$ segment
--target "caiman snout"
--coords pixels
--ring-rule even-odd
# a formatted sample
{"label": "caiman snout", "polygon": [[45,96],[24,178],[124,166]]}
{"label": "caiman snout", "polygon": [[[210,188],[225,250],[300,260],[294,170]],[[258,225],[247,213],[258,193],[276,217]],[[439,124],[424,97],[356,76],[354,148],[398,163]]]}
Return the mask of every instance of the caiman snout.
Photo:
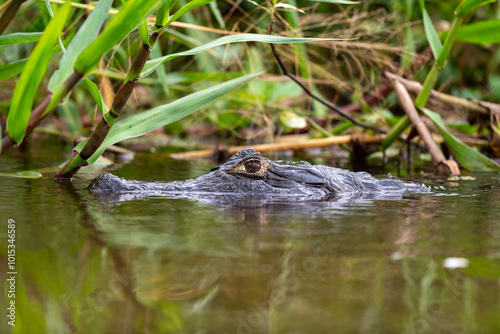
{"label": "caiman snout", "polygon": [[281,165],[271,164],[269,168],[269,172],[275,175],[288,180],[294,181],[301,184],[305,184],[315,186],[321,186],[325,185],[326,181],[325,177],[317,170],[313,168],[309,168],[292,166]]}

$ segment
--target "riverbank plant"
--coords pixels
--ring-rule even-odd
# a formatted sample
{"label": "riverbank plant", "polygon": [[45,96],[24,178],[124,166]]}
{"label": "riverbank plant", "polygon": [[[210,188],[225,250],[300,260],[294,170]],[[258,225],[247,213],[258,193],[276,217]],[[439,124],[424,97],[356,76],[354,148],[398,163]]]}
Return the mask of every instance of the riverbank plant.
{"label": "riverbank plant", "polygon": [[[491,1],[466,1],[438,4],[412,0],[377,2],[330,1],[244,2],[237,6],[205,0],[183,1],[127,1],[114,9],[110,0],[102,0],[93,5],[54,0],[43,2],[29,1],[21,6],[15,0],[1,6],[0,28],[9,27],[0,39],[3,55],[7,55],[0,65],[0,79],[13,95],[3,97],[0,106],[7,117],[2,140],[2,154],[20,144],[54,109],[69,138],[81,135],[89,137],[73,148],[72,158],[55,174],[59,177],[71,177],[83,166],[94,162],[109,146],[130,138],[143,135],[168,124],[166,132],[190,134],[189,125],[215,124],[217,130],[240,141],[264,136],[268,140],[287,131],[306,131],[311,136],[334,136],[342,134],[389,132],[380,145],[384,151],[398,139],[409,124],[406,117],[399,117],[383,71],[399,72],[425,82],[414,103],[433,120],[456,158],[468,169],[492,170],[497,168],[493,162],[472,164],[465,160],[485,160],[480,153],[459,142],[439,119],[424,108],[436,84],[451,84],[458,99],[477,94],[477,99],[500,99],[498,73],[494,66],[499,53],[496,44],[500,39],[494,32],[500,23]],[[493,105],[475,103],[477,108],[492,116],[489,122],[483,115],[478,128],[473,120],[458,127],[494,143],[500,132]],[[452,51],[457,40],[459,49],[467,51],[465,42],[484,46],[477,61],[485,63],[485,54],[490,57],[488,71],[478,69],[473,77]],[[219,110],[205,109],[200,116],[178,123],[185,117],[248,82],[249,86],[217,103]],[[487,94],[481,86],[460,88],[456,76],[463,82],[475,84],[481,74],[487,77]],[[29,27],[23,26],[20,19],[39,10],[41,19]],[[427,43],[434,59],[427,67],[423,56]],[[143,105],[134,101],[134,95],[151,98]],[[265,80],[254,80],[266,68]],[[284,81],[279,72],[289,77],[297,82]],[[44,127],[39,131],[62,132]],[[134,107],[127,107],[131,96]],[[436,30],[434,20],[438,20],[440,28]],[[271,44],[272,48],[262,46],[257,43]],[[90,124],[92,132],[85,130]]]}

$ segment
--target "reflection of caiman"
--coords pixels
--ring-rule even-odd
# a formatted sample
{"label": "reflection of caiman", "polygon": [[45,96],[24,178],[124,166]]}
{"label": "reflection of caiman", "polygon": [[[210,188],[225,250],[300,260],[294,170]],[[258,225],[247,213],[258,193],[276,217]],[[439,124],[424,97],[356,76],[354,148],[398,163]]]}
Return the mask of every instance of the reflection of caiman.
{"label": "reflection of caiman", "polygon": [[235,154],[225,163],[196,178],[184,181],[175,181],[166,183],[129,181],[110,174],[99,175],[88,187],[91,192],[96,195],[117,194],[129,194],[134,196],[163,195],[170,195],[184,197],[190,194],[233,194],[268,197],[294,196],[294,199],[322,199],[329,198],[344,194],[394,194],[401,193],[406,190],[415,191],[428,191],[427,187],[410,183],[405,183],[396,179],[376,179],[365,172],[351,172],[346,170],[320,165],[312,165],[308,163],[301,163],[297,165],[286,165],[279,162],[274,162],[267,159],[253,149],[246,149]]}

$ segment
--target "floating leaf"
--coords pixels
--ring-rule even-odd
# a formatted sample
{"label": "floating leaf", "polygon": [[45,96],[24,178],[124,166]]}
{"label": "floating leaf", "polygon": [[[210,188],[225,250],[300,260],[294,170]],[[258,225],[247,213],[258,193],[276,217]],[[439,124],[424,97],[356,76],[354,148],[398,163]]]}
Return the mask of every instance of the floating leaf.
{"label": "floating leaf", "polygon": [[10,109],[7,120],[7,130],[11,139],[17,143],[21,142],[24,136],[29,119],[34,98],[37,89],[45,73],[49,61],[51,57],[51,50],[62,31],[70,10],[70,2],[67,2],[58,12],[56,16],[50,21],[36,46],[30,56],[26,64],[17,84],[12,97]]}
{"label": "floating leaf", "polygon": [[42,174],[34,171],[20,171],[22,172],[10,173],[0,173],[0,176],[7,177],[26,178],[33,179],[42,177]]}
{"label": "floating leaf", "polygon": [[[247,75],[209,88],[189,95],[168,104],[157,107],[116,122],[99,148],[87,161],[92,164],[109,146],[126,139],[143,135],[157,128],[178,120],[198,110],[211,102],[260,75],[261,73]],[[84,141],[75,148],[79,153],[84,146],[86,141]]]}
{"label": "floating leaf", "polygon": [[467,169],[473,171],[500,171],[500,166],[479,152],[466,145],[446,130],[445,126],[440,115],[430,110],[423,108],[420,109],[433,121],[457,160]]}
{"label": "floating leaf", "polygon": [[190,56],[195,55],[215,47],[232,43],[241,42],[258,42],[278,44],[291,43],[299,43],[315,41],[327,41],[340,40],[338,39],[306,38],[290,38],[278,36],[261,34],[236,34],[219,38],[208,43],[189,50],[173,54],[150,60],[146,63],[140,77],[144,77],[155,71],[156,67],[166,62],[181,56]]}
{"label": "floating leaf", "polygon": [[482,21],[478,22],[469,24],[461,27],[460,28],[455,38],[455,40],[460,42],[487,45],[493,44],[500,43],[500,19],[494,19],[496,20]]}
{"label": "floating leaf", "polygon": [[35,42],[39,40],[43,33],[41,32],[34,32],[30,33],[15,33],[7,35],[1,36],[0,37],[0,45],[21,44],[26,43]]}

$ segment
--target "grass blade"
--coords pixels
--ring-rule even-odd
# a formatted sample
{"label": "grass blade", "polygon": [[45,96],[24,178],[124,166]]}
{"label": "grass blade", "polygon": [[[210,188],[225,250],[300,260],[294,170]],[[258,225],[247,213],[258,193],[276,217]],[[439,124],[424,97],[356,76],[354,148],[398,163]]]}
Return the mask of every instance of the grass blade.
{"label": "grass blade", "polygon": [[478,7],[486,4],[496,2],[496,0],[464,0],[457,8],[455,12],[455,15],[459,17],[463,17],[469,13],[469,12]]}
{"label": "grass blade", "polygon": [[62,31],[70,10],[70,4],[68,1],[58,12],[56,16],[50,21],[26,64],[17,84],[12,97],[11,104],[7,120],[7,130],[11,139],[17,143],[21,142],[24,136],[29,119],[34,98],[37,89],[45,73],[49,61],[51,57],[51,50],[53,46],[57,41]]}
{"label": "grass blade", "polygon": [[34,32],[30,33],[15,33],[7,35],[1,36],[0,37],[0,45],[21,44],[33,42],[35,42],[39,40],[43,33],[41,32]]}
{"label": "grass blade", "polygon": [[200,46],[186,51],[181,52],[150,60],[146,63],[140,77],[147,76],[155,71],[156,67],[166,62],[181,56],[190,56],[195,55],[215,47],[232,43],[241,42],[258,42],[279,44],[290,43],[299,43],[315,41],[325,41],[340,40],[338,39],[328,39],[306,38],[290,38],[278,36],[261,34],[236,34],[222,37]]}
{"label": "grass blade", "polygon": [[428,41],[433,53],[435,60],[438,60],[440,54],[443,47],[441,41],[437,32],[428,13],[424,7],[422,11],[423,13],[423,17],[425,33]]}
{"label": "grass blade", "polygon": [[[123,120],[117,121],[100,147],[88,160],[89,164],[95,162],[105,149],[114,144],[123,140],[143,135],[155,129],[180,119],[198,110],[211,102],[253,79],[262,73],[257,73],[240,77],[209,88],[189,95],[173,102],[129,117]],[[75,149],[78,151],[82,149],[85,144],[82,142]]]}
{"label": "grass blade", "polygon": [[89,16],[82,25],[74,37],[67,50],[61,59],[59,68],[51,77],[48,88],[53,93],[59,86],[63,84],[73,71],[73,67],[78,56],[93,40],[95,40],[102,25],[106,19],[113,0],[100,0]]}
{"label": "grass blade", "polygon": [[151,13],[164,2],[160,0],[135,0],[126,2],[118,13],[109,23],[105,30],[81,52],[76,60],[74,68],[80,74],[85,76],[92,72],[97,66],[99,61],[104,54],[118,43]]}
{"label": "grass blade", "polygon": [[87,78],[84,78],[83,81],[90,93],[96,103],[104,116],[109,110],[109,109],[104,101],[104,99],[96,84]]}
{"label": "grass blade", "polygon": [[181,17],[181,16],[195,8],[202,6],[202,5],[207,4],[215,0],[194,0],[189,2],[185,5],[186,6],[181,7],[168,21],[166,25],[167,26]]}
{"label": "grass blade", "polygon": [[462,164],[462,166],[471,171],[500,171],[500,166],[482,154],[463,143],[449,132],[446,129],[440,115],[430,110],[423,108],[419,109],[424,112],[433,122],[436,126],[457,160]]}

